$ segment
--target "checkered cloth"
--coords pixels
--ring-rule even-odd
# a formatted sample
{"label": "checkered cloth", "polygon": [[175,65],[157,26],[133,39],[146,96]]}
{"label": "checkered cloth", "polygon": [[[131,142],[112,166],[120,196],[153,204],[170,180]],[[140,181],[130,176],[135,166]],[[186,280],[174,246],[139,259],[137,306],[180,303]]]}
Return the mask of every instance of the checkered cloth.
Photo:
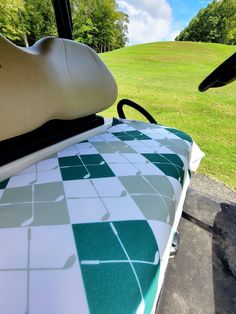
{"label": "checkered cloth", "polygon": [[147,123],[114,119],[113,124],[108,130],[85,141],[71,146],[44,160],[39,161],[33,165],[0,184],[0,291],[0,313],[8,314],[29,313],[35,314],[96,313],[150,313],[154,307],[160,290],[166,265],[173,234],[181,215],[182,206],[192,170],[196,168],[203,154],[188,135],[175,129]]}

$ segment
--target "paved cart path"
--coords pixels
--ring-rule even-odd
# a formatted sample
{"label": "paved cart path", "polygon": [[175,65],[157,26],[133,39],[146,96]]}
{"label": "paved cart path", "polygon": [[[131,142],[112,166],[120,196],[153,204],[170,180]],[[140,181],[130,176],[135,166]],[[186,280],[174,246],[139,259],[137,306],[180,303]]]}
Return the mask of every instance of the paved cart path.
{"label": "paved cart path", "polygon": [[170,261],[163,292],[163,294],[158,313],[171,314],[209,314],[213,313],[220,314],[236,314],[236,191],[228,188],[223,184],[207,177],[203,175],[198,174],[193,177],[191,186],[188,192],[184,207],[184,218],[182,218],[179,226],[179,230],[181,235],[181,242],[178,254],[175,259]]}

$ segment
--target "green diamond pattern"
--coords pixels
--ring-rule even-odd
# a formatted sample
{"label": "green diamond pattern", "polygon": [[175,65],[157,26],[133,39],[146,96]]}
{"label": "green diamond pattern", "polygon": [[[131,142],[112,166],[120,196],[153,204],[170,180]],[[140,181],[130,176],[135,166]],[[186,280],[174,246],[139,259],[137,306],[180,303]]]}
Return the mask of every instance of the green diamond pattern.
{"label": "green diamond pattern", "polygon": [[20,187],[6,189],[0,199],[0,228],[13,228],[33,226],[38,226],[61,225],[69,223],[69,218],[62,182],[54,182],[52,183],[47,183],[36,185],[31,185]]}
{"label": "green diamond pattern", "polygon": [[166,130],[174,134],[180,138],[187,141],[191,143],[193,142],[191,137],[187,134],[179,130],[172,128],[166,128]]}
{"label": "green diamond pattern", "polygon": [[144,134],[136,130],[132,131],[120,132],[117,132],[111,133],[118,138],[123,141],[142,140],[150,140],[151,138]]}
{"label": "green diamond pattern", "polygon": [[125,221],[109,223],[103,223],[73,224],[73,229],[77,250],[80,260],[81,269],[90,311],[90,313],[133,313],[138,307],[143,298],[145,305],[145,313],[150,313],[157,287],[157,280],[159,272],[159,253],[157,245],[151,229],[147,221]]}
{"label": "green diamond pattern", "polygon": [[9,181],[9,179],[5,180],[1,182],[0,183],[0,189],[5,189]]}
{"label": "green diamond pattern", "polygon": [[97,154],[90,154],[92,155],[87,155],[64,157],[59,158],[59,163],[62,176],[63,180],[69,180],[88,179],[99,178],[110,177],[114,177],[114,174],[108,165],[104,160],[101,155]]}
{"label": "green diamond pattern", "polygon": [[183,187],[184,175],[184,166],[183,162],[179,156],[175,154],[141,154],[146,158],[162,171],[166,175],[177,179],[181,184]]}
{"label": "green diamond pattern", "polygon": [[118,119],[113,117],[112,123],[112,127],[113,126],[120,124],[123,124],[123,122]]}

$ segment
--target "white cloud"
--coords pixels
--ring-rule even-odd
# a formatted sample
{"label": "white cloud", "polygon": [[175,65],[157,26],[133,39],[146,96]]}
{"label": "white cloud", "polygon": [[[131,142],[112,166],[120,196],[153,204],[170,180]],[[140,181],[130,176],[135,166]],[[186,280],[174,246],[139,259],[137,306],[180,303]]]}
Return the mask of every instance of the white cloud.
{"label": "white cloud", "polygon": [[176,29],[173,22],[173,17],[172,10],[169,4],[166,0],[119,0],[118,3],[120,9],[124,12],[128,14],[130,21],[128,27],[129,45],[135,44],[158,41],[169,40],[173,40],[178,33],[179,33],[179,29]]}
{"label": "white cloud", "polygon": [[154,18],[170,18],[172,14],[172,10],[169,4],[166,0],[126,0],[123,2],[125,2],[134,7],[140,10],[142,10],[146,12],[151,16]]}

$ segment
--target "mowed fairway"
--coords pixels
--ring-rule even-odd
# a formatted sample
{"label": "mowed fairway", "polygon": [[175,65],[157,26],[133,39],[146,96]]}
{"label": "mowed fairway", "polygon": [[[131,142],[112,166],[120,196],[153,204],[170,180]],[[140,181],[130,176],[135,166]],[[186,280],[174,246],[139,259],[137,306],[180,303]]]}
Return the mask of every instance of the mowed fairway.
{"label": "mowed fairway", "polygon": [[[232,187],[236,188],[236,82],[222,88],[211,89],[204,93],[198,92],[198,85],[211,71],[235,51],[236,47],[218,44],[183,42],[160,42],[128,47],[100,55],[115,76],[119,89],[119,99],[128,98],[144,106],[156,119],[159,123],[180,129],[191,135],[206,155],[198,171],[220,180]],[[126,111],[128,118],[146,120],[140,115],[132,109]],[[117,116],[116,105],[102,113],[107,117]]]}

